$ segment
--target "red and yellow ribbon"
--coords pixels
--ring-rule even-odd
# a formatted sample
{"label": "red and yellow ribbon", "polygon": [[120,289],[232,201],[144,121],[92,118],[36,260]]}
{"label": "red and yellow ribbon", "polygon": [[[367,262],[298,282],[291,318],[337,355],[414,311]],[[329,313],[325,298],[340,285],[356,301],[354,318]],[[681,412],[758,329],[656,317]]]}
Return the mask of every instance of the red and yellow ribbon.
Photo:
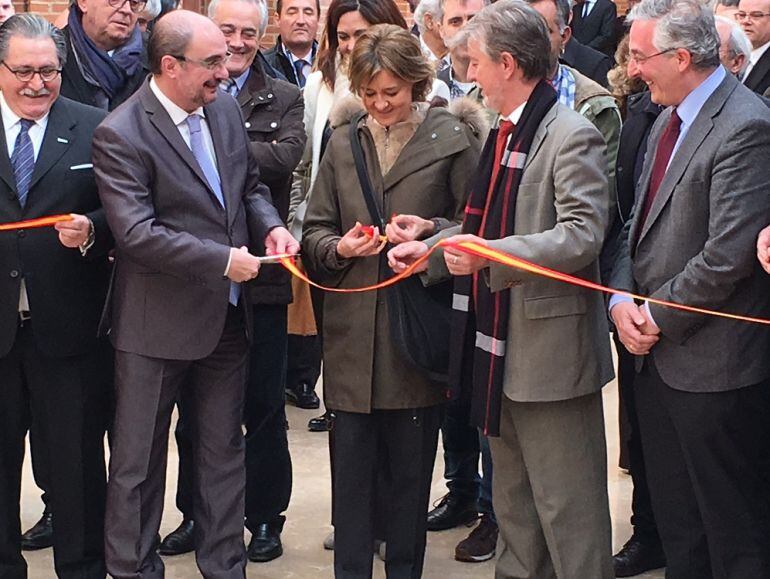
{"label": "red and yellow ribbon", "polygon": [[310,280],[296,265],[291,259],[285,258],[281,260],[282,265],[294,275],[313,286],[324,291],[339,293],[351,293],[373,291],[391,286],[408,277],[440,247],[453,247],[464,252],[481,257],[493,262],[551,279],[605,293],[618,295],[684,311],[719,317],[746,322],[770,325],[770,319],[759,318],[706,309],[635,294],[611,288],[580,278],[541,266],[474,242],[451,243],[447,240],[442,240],[404,271],[387,280],[374,285],[358,288],[337,288],[325,287]]}
{"label": "red and yellow ribbon", "polygon": [[57,215],[20,221],[0,224],[0,231],[5,231],[38,228],[52,226],[60,222],[72,221],[73,219],[72,214],[65,214],[61,215]]}

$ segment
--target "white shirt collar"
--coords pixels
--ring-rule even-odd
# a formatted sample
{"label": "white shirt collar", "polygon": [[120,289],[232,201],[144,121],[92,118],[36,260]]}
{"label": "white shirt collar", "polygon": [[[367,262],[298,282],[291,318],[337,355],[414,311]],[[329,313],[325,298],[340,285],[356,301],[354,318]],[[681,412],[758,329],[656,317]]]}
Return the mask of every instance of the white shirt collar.
{"label": "white shirt collar", "polygon": [[178,125],[186,121],[187,117],[193,113],[205,118],[204,107],[200,107],[191,113],[189,113],[177,105],[169,98],[163,92],[157,84],[154,77],[150,81],[150,88],[153,93],[167,112],[175,126]]}
{"label": "white shirt collar", "polygon": [[[0,92],[0,111],[2,115],[2,119],[4,128],[7,131],[16,124],[20,122],[21,118],[15,114],[7,103],[1,90]],[[45,129],[50,111],[40,118],[33,122]]]}
{"label": "white shirt collar", "polygon": [[525,101],[516,108],[512,112],[508,117],[501,117],[502,119],[507,120],[517,125],[519,121],[526,105],[527,101]]}
{"label": "white shirt collar", "polygon": [[769,41],[756,49],[752,50],[750,55],[749,60],[752,66],[756,65],[756,64],[763,55],[770,47],[770,41]]}

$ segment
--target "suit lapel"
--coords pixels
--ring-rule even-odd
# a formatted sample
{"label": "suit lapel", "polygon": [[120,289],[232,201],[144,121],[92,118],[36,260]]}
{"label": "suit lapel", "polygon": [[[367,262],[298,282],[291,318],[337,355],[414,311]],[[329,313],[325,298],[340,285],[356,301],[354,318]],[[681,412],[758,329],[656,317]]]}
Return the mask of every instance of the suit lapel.
{"label": "suit lapel", "polygon": [[216,205],[220,206],[215,194],[198,163],[195,159],[190,149],[183,139],[178,128],[172,121],[167,112],[151,91],[148,82],[143,85],[141,98],[149,115],[150,121],[155,127],[160,135],[183,160],[206,187]]}
{"label": "suit lapel", "polygon": [[16,196],[16,182],[14,173],[11,165],[9,156],[7,153],[7,144],[5,136],[5,128],[1,115],[0,117],[0,147],[2,147],[0,150],[0,177],[14,193]]}
{"label": "suit lapel", "polygon": [[558,107],[558,102],[548,111],[544,119],[540,124],[537,129],[530,147],[524,167],[524,172],[536,156],[548,133],[548,126],[555,120]]}
{"label": "suit lapel", "polygon": [[744,83],[746,87],[755,91],[759,84],[770,71],[770,50],[767,50],[760,58],[750,72]]}
{"label": "suit lapel", "polygon": [[69,114],[65,106],[58,99],[51,108],[45,133],[32,175],[29,189],[30,193],[28,204],[34,201],[35,192],[33,190],[35,186],[40,180],[61,158],[70,147],[74,139],[73,129],[78,122]]}

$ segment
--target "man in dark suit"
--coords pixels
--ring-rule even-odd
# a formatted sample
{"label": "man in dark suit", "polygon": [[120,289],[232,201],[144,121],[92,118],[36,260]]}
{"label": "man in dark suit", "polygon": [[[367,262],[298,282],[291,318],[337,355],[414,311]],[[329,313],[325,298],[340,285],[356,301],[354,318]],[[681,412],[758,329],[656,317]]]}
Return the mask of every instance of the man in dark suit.
{"label": "man in dark suit", "polygon": [[742,0],[739,4],[739,8],[735,17],[748,37],[752,45],[752,50],[747,68],[743,76],[743,83],[754,92],[762,95],[770,86],[770,54],[768,50],[770,46],[770,0]]}
{"label": "man in dark suit", "polygon": [[62,72],[62,95],[77,101],[111,111],[124,101],[136,91],[148,74],[145,51],[141,31],[137,25],[138,17],[146,5],[146,0],[79,0],[70,6],[67,25],[64,29],[68,58]]}
{"label": "man in dark suit", "polygon": [[612,0],[585,0],[574,5],[573,16],[570,24],[574,36],[580,43],[610,55],[614,47],[615,23],[617,12],[615,4]]}
{"label": "man in dark suit", "polygon": [[[253,336],[244,415],[246,430],[246,524],[253,535],[247,553],[250,560],[260,562],[272,560],[282,554],[281,533],[291,494],[292,470],[286,431],[285,396],[287,345],[287,306],[292,297],[289,273],[278,264],[265,266],[258,278],[246,286],[248,299],[253,313]],[[262,179],[271,191],[273,202],[282,220],[287,218],[292,173],[303,153],[306,139],[303,121],[304,105],[299,88],[287,82],[271,78],[262,61],[257,58],[259,42],[267,26],[267,10],[262,0],[214,0],[208,5],[209,16],[224,34],[232,56],[227,64],[230,77],[222,86],[238,100],[249,137],[251,150],[259,165]],[[183,405],[176,432],[180,461],[177,503],[184,516],[182,524],[162,541],[159,552],[164,555],[174,555],[193,550],[192,488],[191,447]]]}
{"label": "man in dark suit", "polygon": [[116,272],[111,299],[112,317],[111,338],[116,349],[116,413],[110,468],[105,536],[107,569],[116,579],[162,577],[163,564],[155,549],[162,510],[169,424],[174,403],[179,397],[185,408],[191,432],[195,479],[193,517],[196,523],[196,560],[204,577],[243,579],[246,560],[243,535],[245,469],[242,415],[251,314],[242,283],[257,277],[260,261],[246,249],[263,241],[267,253],[297,252],[299,246],[284,227],[270,200],[269,190],[261,183],[237,102],[223,95],[218,99],[219,83],[228,78],[226,65],[229,55],[224,34],[206,17],[187,11],[174,11],[158,21],[148,47],[153,77],[99,127],[94,136],[94,163],[102,201],[116,241]]}
{"label": "man in dark suit", "polygon": [[106,256],[112,240],[99,201],[91,163],[91,135],[105,113],[59,96],[60,71],[67,54],[61,32],[38,16],[27,14],[13,16],[0,29],[0,108],[2,123],[0,154],[0,221],[8,222],[69,213],[73,219],[49,228],[0,232],[0,260],[4,269],[0,315],[0,468],[0,577],[11,579],[26,578],[26,565],[20,551],[19,499],[25,436],[32,413],[43,426],[38,432],[38,451],[48,456],[50,501],[58,516],[54,536],[54,564],[59,578],[105,578],[102,536],[105,490],[103,437],[107,420],[106,395],[111,383],[111,349],[106,341],[97,339],[97,327],[108,286],[110,267]]}
{"label": "man in dark suit", "polygon": [[316,39],[320,16],[320,0],[276,0],[276,23],[279,29],[279,35],[274,46],[263,54],[270,65],[283,74],[286,79],[302,88],[311,71],[318,47]]}
{"label": "man in dark suit", "polygon": [[610,56],[579,42],[574,36],[570,34],[564,48],[559,60],[568,66],[577,70],[582,74],[606,88],[608,88],[609,84],[607,74],[614,65],[614,60]]}
{"label": "man in dark suit", "polygon": [[[757,232],[770,220],[770,200],[766,189],[770,176],[770,114],[766,106],[720,65],[718,36],[711,10],[695,0],[643,1],[631,13],[629,72],[647,82],[653,102],[667,107],[652,128],[632,218],[625,226],[612,277],[612,287],[690,306],[760,317],[770,314],[770,284],[753,256]],[[615,296],[609,306],[622,343],[636,356],[635,401],[652,506],[667,560],[667,577],[770,577],[770,445],[770,334],[762,326],[692,313],[648,303],[642,306]]]}

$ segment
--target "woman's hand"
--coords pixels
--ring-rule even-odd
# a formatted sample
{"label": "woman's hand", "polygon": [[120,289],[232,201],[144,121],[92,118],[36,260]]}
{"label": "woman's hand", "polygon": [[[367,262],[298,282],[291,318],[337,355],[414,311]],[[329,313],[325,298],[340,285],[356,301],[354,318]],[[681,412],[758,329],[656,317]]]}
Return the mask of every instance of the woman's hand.
{"label": "woman's hand", "polygon": [[412,215],[395,215],[387,225],[385,231],[389,241],[393,244],[398,244],[423,239],[431,235],[435,232],[435,226],[433,221],[424,219],[418,216]]}
{"label": "woman's hand", "polygon": [[[428,252],[429,248],[425,243],[418,241],[411,241],[396,246],[388,252],[388,264],[395,273],[401,273],[409,267],[416,261],[421,258]],[[424,271],[428,268],[428,264],[426,260],[412,273],[418,273]]]}
{"label": "woman's hand", "polygon": [[355,226],[348,231],[338,242],[336,250],[339,256],[343,258],[350,258],[371,256],[380,253],[387,243],[387,239],[381,240],[378,228],[374,227],[371,235],[364,231],[364,227],[357,221]]}

